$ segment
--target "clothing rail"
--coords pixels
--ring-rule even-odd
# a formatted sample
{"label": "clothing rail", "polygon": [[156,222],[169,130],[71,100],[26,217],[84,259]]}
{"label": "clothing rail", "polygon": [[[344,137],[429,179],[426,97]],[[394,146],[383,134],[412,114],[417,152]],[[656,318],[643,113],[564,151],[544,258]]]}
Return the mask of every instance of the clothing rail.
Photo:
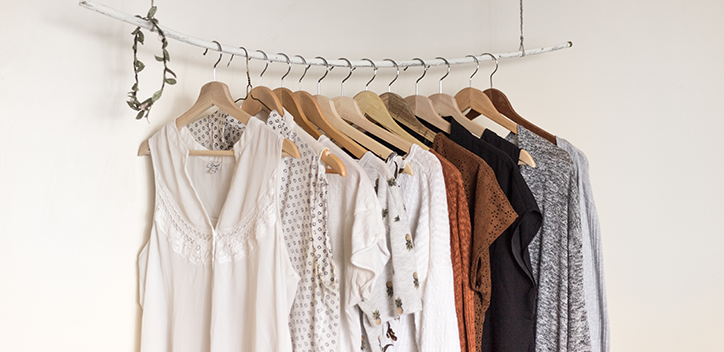
{"label": "clothing rail", "polygon": [[[97,3],[87,0],[81,0],[79,4],[82,7],[148,30],[152,29],[150,22]],[[159,26],[165,33],[167,37],[189,44],[208,49],[218,51],[219,47],[216,43],[181,33],[163,26]],[[535,55],[569,48],[573,46],[572,41],[552,46],[525,50],[525,56]],[[246,52],[238,47],[230,46],[221,44],[221,52],[246,57]],[[462,58],[447,59],[450,65],[470,64],[476,62],[471,56]],[[421,67],[422,63],[416,60],[395,60],[399,67]],[[524,57],[523,51],[494,54],[498,59]],[[426,66],[438,66],[447,65],[445,61],[440,59],[428,59],[424,61]],[[327,60],[329,67],[348,67],[347,61],[342,60]],[[268,54],[268,60],[274,62],[287,63],[287,58],[281,55]],[[375,66],[379,68],[395,68],[394,64],[389,61],[373,61]],[[248,55],[250,59],[265,60],[264,55],[254,50],[248,49]],[[372,64],[368,61],[350,61],[354,68],[362,67],[372,68]],[[305,58],[308,65],[326,66],[323,60],[315,58]],[[290,56],[289,60],[290,64],[304,64],[300,58]],[[490,56],[486,55],[475,56],[480,61],[493,60]]]}

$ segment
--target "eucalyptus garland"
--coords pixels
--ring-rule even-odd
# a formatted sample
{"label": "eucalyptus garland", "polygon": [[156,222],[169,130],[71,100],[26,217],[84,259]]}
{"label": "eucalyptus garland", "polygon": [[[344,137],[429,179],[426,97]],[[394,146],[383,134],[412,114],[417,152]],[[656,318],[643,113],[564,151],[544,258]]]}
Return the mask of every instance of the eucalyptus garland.
{"label": "eucalyptus garland", "polygon": [[[133,61],[135,81],[128,95],[130,99],[127,102],[130,108],[138,112],[135,119],[147,118],[154,103],[160,99],[166,84],[173,85],[177,83],[176,78],[176,74],[167,66],[170,59],[169,53],[166,49],[168,43],[164,32],[158,25],[158,21],[154,16],[157,10],[157,6],[152,6],[148,12],[147,17],[135,16],[151,23],[152,27],[151,31],[159,33],[159,39],[162,43],[162,56],[155,56],[156,61],[163,62],[164,68],[161,88],[150,97],[140,102],[137,96],[139,81],[138,74],[145,68],[145,64],[138,59],[137,54],[138,44],[144,45],[145,37],[140,27],[138,27],[130,34],[134,35],[133,51],[134,57]],[[174,76],[170,77],[166,74]]]}

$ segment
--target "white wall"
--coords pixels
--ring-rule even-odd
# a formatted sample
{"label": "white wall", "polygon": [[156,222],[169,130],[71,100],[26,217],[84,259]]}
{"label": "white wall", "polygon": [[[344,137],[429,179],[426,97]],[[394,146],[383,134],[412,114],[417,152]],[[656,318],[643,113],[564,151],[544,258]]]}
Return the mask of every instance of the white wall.
{"label": "white wall", "polygon": [[[525,36],[528,49],[573,40],[574,48],[544,55],[502,62],[494,84],[508,95],[519,113],[552,133],[565,137],[587,153],[602,227],[613,351],[724,351],[724,255],[724,185],[721,100],[724,95],[724,3],[709,1],[553,1],[525,3]],[[0,351],[129,351],[137,349],[140,310],[136,302],[137,255],[148,234],[153,198],[149,158],[135,157],[139,143],[193,104],[201,85],[211,79],[211,66],[218,56],[203,57],[200,49],[172,41],[169,48],[179,84],[168,89],[147,122],[137,121],[123,100],[132,83],[130,26],[78,7],[76,1],[0,1],[0,204]],[[254,49],[309,56],[406,59],[513,51],[518,48],[518,2],[498,0],[404,1],[373,0],[362,2],[322,0],[230,1],[156,1],[160,23],[188,34]],[[161,44],[151,39],[141,53],[149,66],[142,76],[142,95],[155,91],[160,73],[151,56]],[[219,68],[219,79],[228,83],[235,96],[244,92],[243,61],[236,58],[231,69]],[[466,85],[472,67],[455,67],[444,85],[450,95]],[[137,0],[103,0],[106,5],[133,14],[145,14],[150,2]],[[420,69],[405,72],[392,88],[402,95],[411,94]],[[434,68],[421,83],[421,94],[434,94],[445,68]],[[339,68],[323,83],[323,94],[338,95],[339,79],[347,72]],[[371,71],[359,69],[345,87],[348,94],[361,90]],[[393,72],[383,69],[370,89],[382,93]],[[473,84],[486,89],[491,65],[485,63]],[[322,68],[312,68],[303,88],[313,91]],[[275,85],[284,65],[273,64],[264,83]],[[295,88],[301,69],[296,66],[286,85]],[[258,75],[264,63],[252,61],[252,72]]]}

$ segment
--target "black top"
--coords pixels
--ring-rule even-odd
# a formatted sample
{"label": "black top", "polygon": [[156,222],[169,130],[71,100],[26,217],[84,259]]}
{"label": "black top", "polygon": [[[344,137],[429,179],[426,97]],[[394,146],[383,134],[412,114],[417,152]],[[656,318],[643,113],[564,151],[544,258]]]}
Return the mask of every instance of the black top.
{"label": "black top", "polygon": [[513,161],[517,162],[520,157],[520,148],[506,139],[499,136],[494,132],[489,129],[485,129],[481,139],[486,142],[490,144],[496,148],[506,153]]}
{"label": "black top", "polygon": [[[482,139],[477,138],[453,119],[450,119],[451,125],[450,139],[482,158],[493,170],[500,186],[519,217],[490,247],[492,292],[490,306],[486,312],[482,340],[482,351],[535,351],[535,330],[537,289],[532,271],[528,246],[538,231],[542,223],[542,216],[534,197],[522,176],[517,165],[518,158],[512,159],[511,155],[519,154],[519,148],[504,140],[508,147],[501,143],[509,152],[504,152]],[[493,133],[488,138],[495,137],[499,137]],[[508,146],[513,146],[517,151]]]}

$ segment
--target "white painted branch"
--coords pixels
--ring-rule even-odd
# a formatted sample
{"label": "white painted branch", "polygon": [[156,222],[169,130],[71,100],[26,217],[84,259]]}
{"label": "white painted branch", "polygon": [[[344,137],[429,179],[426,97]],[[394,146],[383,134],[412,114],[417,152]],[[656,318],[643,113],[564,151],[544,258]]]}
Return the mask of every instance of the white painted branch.
{"label": "white painted branch", "polygon": [[[79,4],[82,7],[148,30],[152,28],[150,22],[97,3],[87,0],[81,0]],[[187,35],[159,25],[167,37],[189,44],[208,49],[218,51],[219,47],[214,42]],[[574,43],[568,42],[552,46],[525,50],[525,57],[564,49],[572,47]],[[221,52],[245,57],[245,51],[237,47],[221,44]],[[450,65],[471,64],[476,62],[472,57],[447,59]],[[499,59],[523,57],[523,51],[493,54]],[[423,65],[418,61],[408,60],[396,61],[399,67],[418,67]],[[250,59],[264,60],[264,56],[255,50],[247,48]],[[442,60],[438,59],[426,59],[425,64],[431,66],[442,66],[447,64]],[[391,61],[373,61],[378,68],[395,68]],[[281,55],[268,54],[269,61],[287,63],[286,58]],[[351,61],[352,67],[373,67],[368,61]],[[346,62],[342,60],[328,60],[329,66],[348,67]],[[316,58],[305,58],[308,64],[321,66],[325,65],[324,61]],[[297,57],[290,56],[290,63],[295,64],[303,64],[302,60]],[[475,56],[480,61],[493,60],[489,55]]]}

